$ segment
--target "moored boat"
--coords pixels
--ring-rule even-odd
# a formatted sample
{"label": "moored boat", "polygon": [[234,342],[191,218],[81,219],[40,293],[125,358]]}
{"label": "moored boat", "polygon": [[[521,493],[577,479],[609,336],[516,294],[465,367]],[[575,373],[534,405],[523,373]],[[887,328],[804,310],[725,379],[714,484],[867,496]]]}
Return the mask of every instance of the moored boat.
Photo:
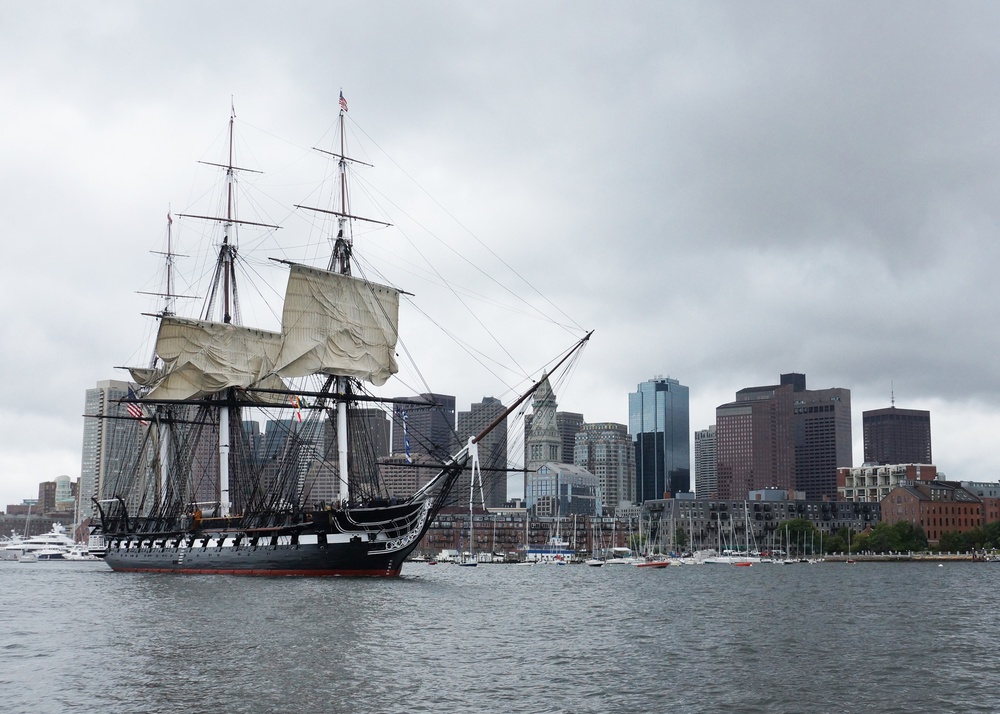
{"label": "moored boat", "polygon": [[65,527],[58,523],[54,523],[50,531],[37,535],[24,538],[17,537],[9,539],[3,547],[3,559],[12,560],[23,560],[23,555],[30,554],[36,556],[34,560],[61,560],[72,549],[78,545],[67,535]]}

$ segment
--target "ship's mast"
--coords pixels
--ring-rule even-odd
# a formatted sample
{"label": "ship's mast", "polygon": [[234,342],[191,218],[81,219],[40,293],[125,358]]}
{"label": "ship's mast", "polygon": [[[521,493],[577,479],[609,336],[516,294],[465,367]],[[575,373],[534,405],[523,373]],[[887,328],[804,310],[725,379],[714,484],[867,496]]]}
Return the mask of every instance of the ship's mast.
{"label": "ship's mast", "polygon": [[[371,165],[346,156],[345,115],[349,109],[341,91],[339,101],[339,153],[319,149],[315,149],[338,160],[338,196],[334,198],[335,204],[339,199],[339,206],[329,209],[299,205],[295,207],[336,216],[337,224],[332,253],[326,270],[344,275],[351,275],[351,259],[353,248],[352,221],[359,220],[384,226],[391,225],[385,222],[354,215],[350,212],[350,197],[348,183],[348,163]],[[342,376],[336,376],[334,388],[337,396],[337,431],[338,465],[340,477],[339,498],[343,503],[350,499],[348,468],[348,420],[347,415],[349,379]]]}
{"label": "ship's mast", "polygon": [[[342,215],[337,217],[338,229],[333,252],[330,261],[329,270],[346,275],[351,275],[350,257],[353,244],[350,222],[347,217],[350,212],[347,200],[347,170],[345,154],[345,115],[347,107],[341,90],[340,97],[339,126],[340,140],[340,156],[338,162],[338,172]],[[348,450],[347,377],[339,376],[336,381],[336,387],[340,397],[337,406],[337,436],[339,483],[339,497],[342,502],[347,502],[350,497],[348,461]]]}
{"label": "ship's mast", "polygon": [[[156,315],[161,318],[175,315],[175,307],[177,298],[188,298],[192,296],[174,294],[173,268],[177,254],[173,253],[172,234],[172,228],[173,220],[170,207],[168,204],[167,219],[167,239],[166,252],[152,251],[156,254],[163,255],[165,263],[165,291],[161,293],[144,293],[163,298],[164,302],[162,310]],[[164,420],[157,420],[158,424],[157,435],[159,442],[158,481],[161,506],[165,505],[167,497],[169,465],[168,461],[169,453],[169,431],[168,422]],[[150,360],[150,368],[156,368],[158,359],[154,345],[153,353]]]}
{"label": "ship's mast", "polygon": [[[227,324],[241,324],[235,266],[238,253],[236,230],[239,225],[249,225],[274,229],[279,226],[240,220],[236,217],[235,190],[237,171],[253,171],[234,166],[234,135],[235,107],[231,105],[228,136],[227,159],[225,164],[202,163],[224,169],[226,173],[225,216],[210,216],[187,214],[177,215],[221,223],[223,232],[213,280],[205,305],[203,320],[214,321],[213,315],[217,301],[221,303],[220,322]],[[228,516],[230,512],[229,457],[230,447],[230,407],[227,403],[219,409],[219,443],[218,447],[220,516]],[[226,402],[230,401],[231,394],[221,393],[220,398]],[[221,286],[222,292],[221,301],[218,294]]]}

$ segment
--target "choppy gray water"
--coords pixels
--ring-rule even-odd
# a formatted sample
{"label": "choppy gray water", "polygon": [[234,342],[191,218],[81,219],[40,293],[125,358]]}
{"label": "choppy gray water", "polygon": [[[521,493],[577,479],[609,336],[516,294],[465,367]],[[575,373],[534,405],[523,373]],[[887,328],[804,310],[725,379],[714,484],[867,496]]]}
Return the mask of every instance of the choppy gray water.
{"label": "choppy gray water", "polygon": [[114,574],[101,563],[0,563],[0,712],[93,712],[98,713],[279,712],[1000,712],[997,672],[1000,625],[995,603],[1000,564],[845,564],[675,567],[660,570],[619,567],[485,565],[475,568],[407,563],[400,580],[284,579]]}

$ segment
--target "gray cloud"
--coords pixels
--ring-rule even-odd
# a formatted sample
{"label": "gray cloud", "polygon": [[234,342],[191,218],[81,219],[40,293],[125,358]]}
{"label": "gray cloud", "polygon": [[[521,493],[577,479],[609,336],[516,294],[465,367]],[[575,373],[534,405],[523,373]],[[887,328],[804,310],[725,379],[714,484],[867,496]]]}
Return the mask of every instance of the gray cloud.
{"label": "gray cloud", "polygon": [[[492,263],[484,242],[567,314],[560,321],[598,330],[560,405],[595,420],[627,421],[627,392],[654,374],[670,374],[691,387],[693,429],[712,422],[715,407],[743,386],[772,382],[781,371],[806,371],[811,385],[852,388],[857,443],[861,410],[887,405],[892,384],[900,405],[932,409],[937,463],[953,477],[996,479],[998,460],[983,438],[998,421],[994,275],[1000,168],[998,100],[1000,10],[987,3],[627,3],[378,3],[176,3],[154,6],[112,2],[84,8],[72,3],[8,4],[0,24],[0,90],[7,106],[0,120],[0,219],[5,259],[0,264],[0,363],[8,383],[0,410],[0,501],[16,502],[59,473],[78,475],[84,390],[122,364],[144,360],[152,325],[138,314],[156,307],[133,291],[156,289],[167,204],[176,212],[202,199],[196,159],[215,161],[232,96],[249,162],[264,170],[255,207],[283,226],[271,249],[290,255],[305,251],[313,229],[287,206],[302,199],[315,172],[306,155],[332,124],[341,87],[378,169],[363,176],[377,200],[389,206],[403,234],[367,236],[372,269],[415,291],[414,302],[484,346],[488,331],[436,283],[417,250],[471,293],[469,304],[495,318],[490,305],[512,298],[459,260],[451,248]],[[503,390],[513,373],[493,377],[465,358],[445,362],[439,329],[429,324],[411,334],[412,350],[433,355],[424,373],[433,388],[458,395],[460,405]],[[510,312],[489,325],[527,371],[569,342],[566,333]],[[206,267],[200,228],[177,221],[184,279],[194,287]],[[520,278],[495,268],[490,276],[514,286]],[[456,219],[445,217],[420,193],[426,190]],[[257,320],[274,319],[251,298]]]}

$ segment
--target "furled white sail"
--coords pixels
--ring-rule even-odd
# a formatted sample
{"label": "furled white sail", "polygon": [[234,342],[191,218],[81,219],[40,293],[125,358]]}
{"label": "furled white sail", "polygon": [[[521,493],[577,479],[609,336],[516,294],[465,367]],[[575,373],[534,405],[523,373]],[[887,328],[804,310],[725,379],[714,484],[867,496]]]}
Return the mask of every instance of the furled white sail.
{"label": "furled white sail", "polygon": [[271,371],[281,347],[281,334],[243,326],[169,316],[162,318],[156,344],[156,351],[163,363],[160,380],[146,398],[156,400],[181,400],[198,398],[219,392],[229,387],[247,387],[258,385]]}
{"label": "furled white sail", "polygon": [[129,367],[128,369],[132,377],[133,381],[142,386],[153,386],[162,376],[161,371],[153,368],[135,367]]}
{"label": "furled white sail", "polygon": [[282,346],[274,370],[283,377],[296,377],[319,373],[359,378],[380,386],[398,369],[394,354],[398,329],[399,290],[337,273],[292,263],[287,285],[282,318]]}

